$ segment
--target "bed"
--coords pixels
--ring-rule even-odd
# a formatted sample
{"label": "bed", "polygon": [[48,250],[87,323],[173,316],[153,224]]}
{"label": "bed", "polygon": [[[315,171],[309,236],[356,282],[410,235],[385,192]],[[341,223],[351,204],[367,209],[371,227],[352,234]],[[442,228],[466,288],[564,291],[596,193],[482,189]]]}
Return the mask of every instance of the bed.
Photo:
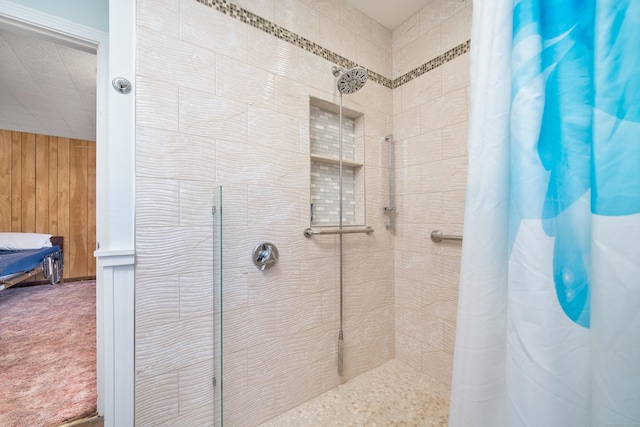
{"label": "bed", "polygon": [[64,259],[63,248],[65,239],[61,236],[52,236],[47,234],[31,233],[0,233],[0,290],[6,289],[30,278],[34,278],[41,273],[52,285],[63,282]]}

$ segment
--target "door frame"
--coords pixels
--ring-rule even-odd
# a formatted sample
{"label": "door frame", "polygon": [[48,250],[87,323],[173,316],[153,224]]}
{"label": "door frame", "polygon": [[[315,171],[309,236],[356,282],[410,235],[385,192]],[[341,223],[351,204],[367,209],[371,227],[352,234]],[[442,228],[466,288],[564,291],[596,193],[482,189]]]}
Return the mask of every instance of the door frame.
{"label": "door frame", "polygon": [[[134,265],[134,219],[135,189],[134,178],[135,130],[135,0],[109,0],[110,27],[107,33],[5,0],[0,0],[0,23],[57,43],[97,54],[96,98],[96,235],[97,247],[94,253],[97,261],[96,282],[97,376],[98,414],[104,417],[104,427],[128,427],[134,425],[134,321],[135,294]],[[111,76],[124,77],[130,81],[134,89],[130,94],[117,93],[111,84]]]}

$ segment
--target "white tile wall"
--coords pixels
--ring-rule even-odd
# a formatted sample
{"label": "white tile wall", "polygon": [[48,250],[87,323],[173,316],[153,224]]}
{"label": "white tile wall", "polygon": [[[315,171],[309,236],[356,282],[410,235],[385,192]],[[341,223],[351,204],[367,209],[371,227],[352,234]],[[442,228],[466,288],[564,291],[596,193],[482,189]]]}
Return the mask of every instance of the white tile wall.
{"label": "white tile wall", "polygon": [[[455,332],[460,255],[460,244],[454,242],[432,243],[428,237],[433,229],[440,229],[447,234],[462,234],[467,161],[467,145],[469,66],[467,53],[403,85],[394,91],[394,132],[397,144],[396,149],[398,220],[399,225],[395,238],[396,357],[445,383],[450,383],[451,378]],[[463,0],[434,1],[393,32],[394,77],[402,75],[426,60],[470,39],[471,4]]]}
{"label": "white tile wall", "polygon": [[[194,0],[176,2],[137,0],[138,20],[136,174],[136,422],[141,425],[213,425],[213,390],[211,386],[216,291],[211,257],[216,234],[209,211],[217,185],[223,185],[223,267],[225,424],[253,426],[395,356],[448,383],[455,332],[455,309],[460,250],[456,245],[437,246],[426,239],[433,226],[461,233],[466,161],[467,58],[458,58],[394,91],[372,82],[355,95],[345,96],[345,107],[362,112],[366,153],[353,153],[367,162],[366,207],[368,223],[377,230],[371,235],[345,235],[345,377],[336,375],[338,316],[338,249],[336,236],[305,238],[311,192],[309,103],[312,96],[337,105],[338,97],[329,61],[262,32]],[[392,33],[342,0],[238,0],[236,4],[390,78],[427,59],[423,54],[467,41],[471,6],[451,0],[440,5],[441,9],[417,14]],[[398,226],[394,233],[387,231],[382,207],[388,204],[387,146],[381,139],[393,131],[396,144]],[[280,262],[268,272],[257,271],[250,259],[251,249],[262,241],[272,241],[280,250]]]}

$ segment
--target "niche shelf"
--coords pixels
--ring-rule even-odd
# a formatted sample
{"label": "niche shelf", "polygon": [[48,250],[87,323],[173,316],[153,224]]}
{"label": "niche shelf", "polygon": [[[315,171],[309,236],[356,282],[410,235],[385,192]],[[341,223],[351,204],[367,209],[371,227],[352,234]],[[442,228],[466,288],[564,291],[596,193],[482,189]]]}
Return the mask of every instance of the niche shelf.
{"label": "niche shelf", "polygon": [[[313,205],[313,217],[310,221],[311,226],[337,226],[340,220],[339,207],[339,144],[339,106],[311,97],[310,106],[310,154],[311,178],[310,201]],[[343,226],[365,225],[364,130],[364,115],[343,107],[342,151],[343,179]]]}
{"label": "niche shelf", "polygon": [[[316,154],[310,154],[311,160],[324,162],[332,164],[340,164],[339,159],[336,157],[325,156]],[[356,167],[360,167],[364,165],[363,163],[349,160],[343,158],[342,162],[344,167],[349,167],[353,168]]]}

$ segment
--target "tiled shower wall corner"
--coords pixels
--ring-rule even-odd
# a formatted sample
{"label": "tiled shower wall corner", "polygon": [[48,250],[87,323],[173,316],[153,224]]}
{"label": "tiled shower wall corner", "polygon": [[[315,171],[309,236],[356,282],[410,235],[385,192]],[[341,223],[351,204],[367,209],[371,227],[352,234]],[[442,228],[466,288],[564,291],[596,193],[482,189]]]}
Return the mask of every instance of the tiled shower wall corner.
{"label": "tiled shower wall corner", "polygon": [[[213,275],[210,267],[213,236],[211,208],[215,187],[223,185],[224,384],[226,425],[255,425],[396,356],[442,380],[450,382],[460,244],[432,244],[427,237],[436,226],[448,233],[461,232],[466,168],[468,53],[423,74],[413,76],[394,90],[376,81],[396,79],[469,39],[471,0],[433,2],[392,33],[342,0],[320,2],[309,0],[238,0],[233,3],[261,17],[258,27],[278,28],[270,33],[194,0],[137,0],[136,271],[136,425],[212,425]],[[373,79],[358,93],[344,97],[345,107],[365,115],[366,218],[376,231],[371,235],[346,235],[344,253],[345,377],[336,375],[338,316],[339,257],[336,236],[303,237],[302,230],[308,226],[310,193],[309,106],[311,97],[338,104],[331,65],[336,54],[387,77]],[[383,207],[388,205],[387,145],[382,138],[393,131],[396,144],[397,231],[386,231]],[[275,243],[280,251],[280,263],[264,273],[256,269],[250,259],[251,249],[264,240]],[[306,38],[301,45],[282,40],[292,34]]]}
{"label": "tiled shower wall corner", "polygon": [[[310,97],[338,104],[338,96],[328,60],[194,0],[137,0],[136,271],[136,424],[160,426],[213,425],[212,357],[214,302],[211,257],[214,236],[211,206],[216,186],[223,186],[224,425],[255,425],[394,357],[394,278],[393,235],[385,229],[383,208],[387,203],[387,148],[380,140],[392,130],[392,89],[371,81],[357,94],[344,97],[345,107],[366,116],[366,218],[376,231],[371,235],[349,235],[344,238],[345,377],[339,378],[336,371],[339,304],[339,272],[338,237],[333,235],[304,238],[303,231],[309,224],[310,176],[309,126]],[[374,68],[382,64],[385,75],[391,74],[391,33],[340,0],[338,10],[323,10],[321,2],[272,0],[237,3],[318,44]],[[264,273],[255,268],[250,258],[254,246],[265,241],[273,242],[281,252],[278,264]]]}
{"label": "tiled shower wall corner", "polygon": [[[395,240],[396,357],[428,374],[449,384],[451,380],[456,318],[461,242],[432,243],[429,232],[438,228],[446,234],[462,234],[466,183],[469,69],[469,54],[465,53],[394,90],[394,134],[396,153],[397,230]],[[433,1],[393,32],[394,79],[405,74],[430,58],[459,45],[470,38],[472,1]]]}

